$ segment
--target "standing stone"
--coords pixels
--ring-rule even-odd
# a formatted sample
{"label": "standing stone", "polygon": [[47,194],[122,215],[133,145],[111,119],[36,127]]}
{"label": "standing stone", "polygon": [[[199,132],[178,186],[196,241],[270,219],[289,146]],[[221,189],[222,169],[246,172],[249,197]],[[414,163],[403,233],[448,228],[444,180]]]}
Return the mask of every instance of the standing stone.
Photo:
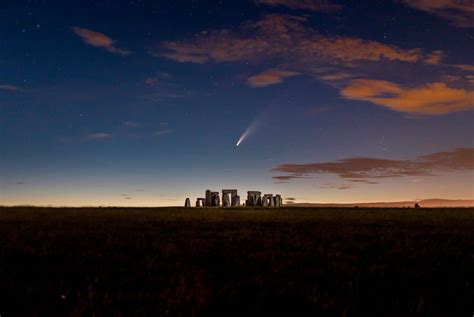
{"label": "standing stone", "polygon": [[217,207],[220,206],[220,199],[219,192],[211,192],[211,206]]}
{"label": "standing stone", "polygon": [[261,192],[257,191],[248,191],[247,194],[248,194],[246,204],[246,206],[261,206],[262,202],[261,196]]}
{"label": "standing stone", "polygon": [[230,207],[231,205],[231,198],[230,193],[224,193],[222,197],[223,207]]}
{"label": "standing stone", "polygon": [[240,196],[236,195],[237,196],[233,196],[232,199],[232,206],[235,207],[241,206],[240,205]]}
{"label": "standing stone", "polygon": [[273,196],[270,196],[269,199],[269,205],[270,207],[274,207],[275,205],[275,200]]}
{"label": "standing stone", "polygon": [[198,198],[196,201],[196,207],[199,207],[197,208],[202,207],[201,204],[201,199]]}
{"label": "standing stone", "polygon": [[275,207],[281,207],[282,205],[282,199],[281,195],[277,194],[276,196],[275,194]]}
{"label": "standing stone", "polygon": [[191,207],[191,205],[190,198],[186,198],[185,203],[185,207],[187,208]]}
{"label": "standing stone", "polygon": [[211,199],[212,201],[211,192],[208,188],[205,193],[205,201],[204,205],[207,206],[211,206],[212,204]]}

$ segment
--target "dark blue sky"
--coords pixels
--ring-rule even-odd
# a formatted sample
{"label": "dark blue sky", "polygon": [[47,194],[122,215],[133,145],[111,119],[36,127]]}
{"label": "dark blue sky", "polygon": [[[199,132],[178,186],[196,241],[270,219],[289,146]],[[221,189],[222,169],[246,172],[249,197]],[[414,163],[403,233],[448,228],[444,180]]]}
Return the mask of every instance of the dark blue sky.
{"label": "dark blue sky", "polygon": [[[474,21],[474,2],[405,0],[365,1],[267,0],[207,1],[5,1],[0,12],[0,164],[1,204],[82,205],[180,205],[186,196],[199,197],[205,189],[237,188],[242,192],[253,189],[282,194],[299,202],[338,202],[392,200],[423,198],[473,198]],[[245,136],[237,148],[236,143],[246,130]]]}

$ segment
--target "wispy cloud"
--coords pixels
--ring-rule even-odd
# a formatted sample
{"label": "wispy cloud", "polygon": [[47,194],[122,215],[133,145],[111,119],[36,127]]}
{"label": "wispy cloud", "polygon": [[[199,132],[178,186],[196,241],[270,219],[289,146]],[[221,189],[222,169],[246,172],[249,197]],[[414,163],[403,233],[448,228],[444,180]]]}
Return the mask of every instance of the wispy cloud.
{"label": "wispy cloud", "polygon": [[377,183],[379,182],[366,180],[362,179],[349,179],[348,181],[356,183],[369,184],[379,184]]}
{"label": "wispy cloud", "polygon": [[342,81],[356,77],[354,76],[356,75],[345,72],[327,72],[329,73],[324,73],[319,76],[320,79],[327,81],[336,81],[334,82]]}
{"label": "wispy cloud", "polygon": [[473,72],[474,72],[474,65],[464,64],[455,64],[457,65],[452,65],[455,67],[464,71]]}
{"label": "wispy cloud", "polygon": [[[306,18],[285,15],[269,14],[256,21],[247,21],[235,29],[228,29],[204,31],[184,40],[163,42],[154,50],[152,54],[180,62],[203,63],[212,62],[219,63],[241,61],[265,64],[272,60],[273,68],[247,79],[247,84],[253,87],[262,87],[283,82],[285,78],[298,75],[308,75],[328,83],[341,90],[341,95],[348,99],[365,100],[400,112],[422,114],[444,114],[472,108],[472,92],[465,89],[472,81],[465,77],[459,77],[456,88],[450,87],[440,78],[428,83],[405,87],[388,81],[369,79],[384,73],[384,67],[394,69],[388,64],[395,63],[408,71],[414,67],[408,66],[415,64],[419,67],[437,67],[455,71],[459,70],[468,71],[473,66],[465,64],[451,65],[443,64],[442,61],[446,54],[442,50],[426,51],[417,47],[406,48],[366,39],[322,33],[308,24]],[[282,5],[283,1],[274,5]]]}
{"label": "wispy cloud", "polygon": [[326,112],[331,110],[331,107],[323,106],[313,106],[315,107],[310,107],[307,111],[308,114],[314,114]]}
{"label": "wispy cloud", "polygon": [[[459,171],[470,171],[474,170],[474,148],[459,148],[455,150],[446,152],[439,152],[409,160],[394,160],[371,158],[367,157],[351,158],[329,162],[300,164],[284,164],[274,167],[271,171],[289,174],[288,180],[319,174],[334,174],[340,177],[356,183],[361,182],[373,184],[372,180],[377,179],[399,177],[415,177],[433,176],[442,173],[447,173]],[[276,177],[285,177],[285,175]]]}
{"label": "wispy cloud", "polygon": [[427,55],[425,59],[424,60],[425,63],[434,65],[438,65],[440,64],[442,60],[446,55],[443,51],[439,50],[436,50]]}
{"label": "wispy cloud", "polygon": [[123,125],[130,128],[136,128],[141,126],[142,125],[138,122],[134,121],[125,121],[124,120]]}
{"label": "wispy cloud", "polygon": [[286,182],[291,180],[300,178],[304,178],[304,176],[297,174],[299,175],[286,175],[276,176],[272,177],[274,180],[282,182]]}
{"label": "wispy cloud", "polygon": [[328,183],[321,186],[319,186],[319,188],[324,189],[335,189],[344,190],[353,188],[353,185],[351,184],[334,184]]}
{"label": "wispy cloud", "polygon": [[96,132],[98,133],[92,133],[87,135],[87,138],[93,140],[99,140],[111,138],[112,135],[108,133],[100,132]]}
{"label": "wispy cloud", "polygon": [[15,91],[19,90],[17,86],[10,84],[0,84],[0,89],[3,90]]}
{"label": "wispy cloud", "polygon": [[123,48],[116,47],[113,40],[105,34],[88,29],[79,27],[73,27],[72,29],[74,33],[80,37],[87,44],[96,47],[102,48],[106,50],[111,53],[123,56],[131,55],[131,51]]}
{"label": "wispy cloud", "polygon": [[301,74],[297,72],[274,69],[269,69],[259,74],[249,77],[247,80],[248,85],[253,86],[251,87],[259,88],[268,86],[278,84],[283,82],[285,78],[293,77]]}
{"label": "wispy cloud", "polygon": [[334,12],[339,10],[343,7],[325,0],[255,0],[255,3],[262,5],[273,6],[283,6],[295,10],[306,10],[311,11],[330,12]]}
{"label": "wispy cloud", "polygon": [[474,27],[474,2],[470,0],[403,0],[404,3],[414,8],[440,17],[449,21],[453,25],[463,28],[469,28]]}
{"label": "wispy cloud", "polygon": [[163,129],[165,130],[160,130],[155,132],[154,135],[155,136],[161,136],[169,134],[174,133],[177,131],[173,129]]}
{"label": "wispy cloud", "polygon": [[399,85],[388,81],[378,80],[359,79],[353,81],[341,91],[341,95],[347,99],[367,101],[397,111],[408,113],[437,115],[466,110],[474,108],[474,92],[459,88],[452,88],[441,82],[428,84],[420,87],[411,88],[403,87]]}
{"label": "wispy cloud", "polygon": [[358,61],[378,61],[383,60],[413,62],[420,61],[427,57],[420,48],[406,49],[360,38],[325,35],[306,25],[306,19],[297,17],[271,14],[258,21],[252,21],[242,24],[238,31],[228,30],[222,30],[208,31],[197,34],[189,40],[164,42],[152,53],[156,56],[162,56],[180,62],[204,63],[212,61],[217,62],[228,62],[242,60],[251,60],[272,58],[292,61],[296,64],[312,65],[313,68],[322,64],[328,65],[341,64],[349,65]]}

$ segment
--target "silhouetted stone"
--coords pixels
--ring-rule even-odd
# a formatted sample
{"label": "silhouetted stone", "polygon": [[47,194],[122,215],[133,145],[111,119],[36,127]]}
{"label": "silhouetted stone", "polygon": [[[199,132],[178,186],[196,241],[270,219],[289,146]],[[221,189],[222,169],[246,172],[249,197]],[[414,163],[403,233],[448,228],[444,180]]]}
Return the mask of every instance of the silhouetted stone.
{"label": "silhouetted stone", "polygon": [[229,193],[224,193],[222,197],[223,208],[224,207],[230,207],[231,205],[231,194]]}
{"label": "silhouetted stone", "polygon": [[220,199],[219,192],[211,192],[211,206],[216,207],[220,206]]}
{"label": "silhouetted stone", "polygon": [[225,195],[229,194],[230,196],[229,201],[231,205],[232,206],[236,206],[240,205],[240,197],[237,205],[233,203],[236,202],[235,198],[237,195],[237,190],[235,189],[224,189],[222,190],[223,200],[223,204],[224,202],[224,195]]}
{"label": "silhouetted stone", "polygon": [[264,194],[264,196],[262,198],[262,205],[263,207],[272,206],[273,204],[273,195],[271,194]]}
{"label": "silhouetted stone", "polygon": [[275,200],[275,207],[281,207],[283,203],[283,201],[281,195],[277,194],[277,196],[276,194],[274,198]]}
{"label": "silhouetted stone", "polygon": [[205,198],[197,198],[196,203],[196,207],[201,207],[205,206]]}
{"label": "silhouetted stone", "polygon": [[191,207],[191,205],[190,198],[186,198],[185,202],[185,206],[186,208]]}
{"label": "silhouetted stone", "polygon": [[421,208],[421,206],[417,203],[416,202],[414,207],[417,208]]}
{"label": "silhouetted stone", "polygon": [[260,206],[262,205],[261,192],[259,191],[248,191],[247,194],[248,194],[246,204],[246,206]]}
{"label": "silhouetted stone", "polygon": [[211,202],[212,198],[211,200],[211,192],[208,188],[205,193],[205,204],[203,205],[207,206],[211,206],[212,205]]}
{"label": "silhouetted stone", "polygon": [[232,206],[235,207],[241,206],[240,205],[240,196],[236,195],[237,196],[233,196],[232,199]]}

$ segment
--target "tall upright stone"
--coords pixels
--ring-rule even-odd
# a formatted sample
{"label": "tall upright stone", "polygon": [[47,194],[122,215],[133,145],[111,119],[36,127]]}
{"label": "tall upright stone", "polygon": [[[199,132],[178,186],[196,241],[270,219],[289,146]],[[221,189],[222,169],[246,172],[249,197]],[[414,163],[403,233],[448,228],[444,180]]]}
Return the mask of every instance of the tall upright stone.
{"label": "tall upright stone", "polygon": [[223,193],[222,199],[222,203],[223,207],[230,207],[231,205],[231,194],[229,193],[225,193],[224,195]]}
{"label": "tall upright stone", "polygon": [[236,195],[237,196],[234,196],[230,199],[232,199],[232,207],[236,207],[240,206],[240,196]]}
{"label": "tall upright stone", "polygon": [[247,193],[247,197],[246,206],[261,206],[262,204],[261,192],[259,191],[248,191]]}
{"label": "tall upright stone", "polygon": [[[229,200],[231,206],[237,206],[233,203],[236,201],[235,197],[238,196],[238,193],[236,189],[223,189],[222,192],[223,206],[224,204],[224,196],[228,194],[230,195]],[[240,205],[240,200],[239,198],[239,203],[236,205]]]}
{"label": "tall upright stone", "polygon": [[191,203],[190,198],[186,198],[185,203],[185,207],[187,208],[191,207]]}
{"label": "tall upright stone", "polygon": [[207,206],[211,206],[212,204],[211,200],[212,200],[211,194],[211,190],[207,189],[205,193],[205,204],[203,205]]}
{"label": "tall upright stone", "polygon": [[275,198],[275,207],[281,207],[282,205],[282,199],[281,195],[277,194],[274,198]]}
{"label": "tall upright stone", "polygon": [[211,206],[217,207],[220,206],[220,199],[219,192],[211,192]]}
{"label": "tall upright stone", "polygon": [[270,196],[269,197],[269,205],[270,207],[274,207],[275,205],[275,200],[273,196],[274,195]]}

